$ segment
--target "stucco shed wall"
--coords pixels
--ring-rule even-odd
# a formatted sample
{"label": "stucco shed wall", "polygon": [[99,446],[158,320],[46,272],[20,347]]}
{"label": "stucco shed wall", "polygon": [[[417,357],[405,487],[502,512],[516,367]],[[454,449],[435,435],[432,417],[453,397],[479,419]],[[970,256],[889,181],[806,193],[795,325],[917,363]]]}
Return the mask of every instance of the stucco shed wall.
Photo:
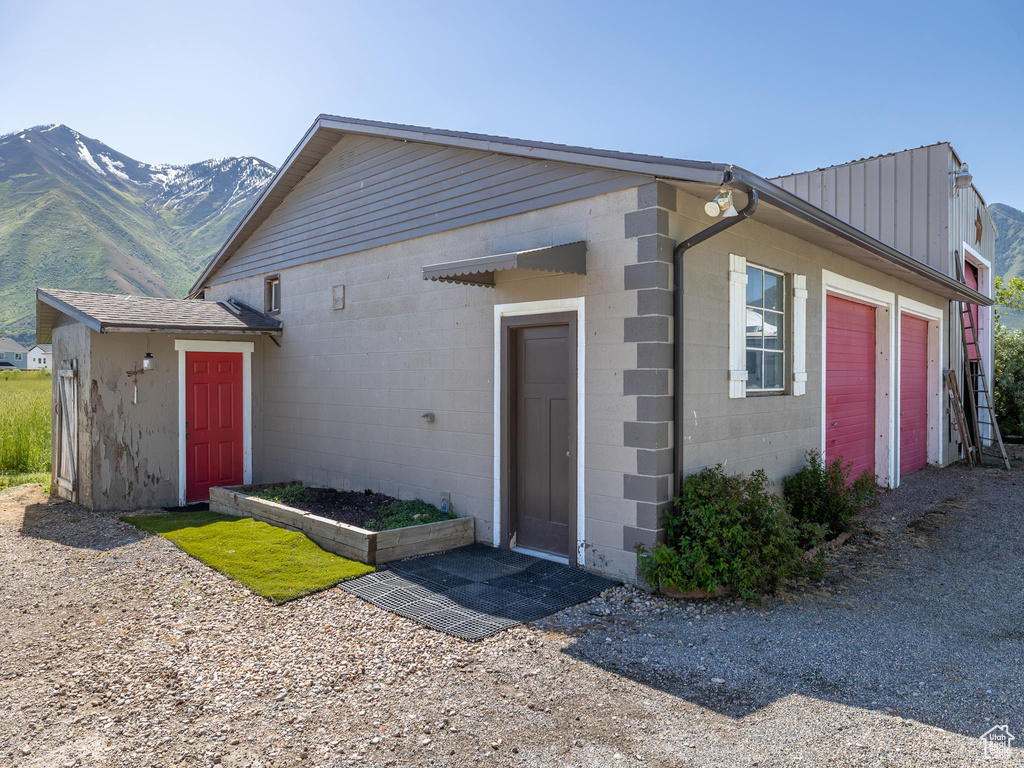
{"label": "stucco shed wall", "polygon": [[[55,370],[65,360],[78,359],[79,435],[79,502],[90,508],[123,510],[179,505],[178,418],[178,353],[174,347],[175,339],[197,337],[134,333],[98,333],[77,322],[63,322],[53,331]],[[260,417],[259,371],[261,341],[256,339],[253,361],[254,432]],[[156,357],[158,369],[137,376],[138,395],[135,403],[133,380],[126,372],[139,368],[147,351]],[[236,337],[202,336],[204,340],[240,340]],[[254,463],[261,444],[253,441]]]}

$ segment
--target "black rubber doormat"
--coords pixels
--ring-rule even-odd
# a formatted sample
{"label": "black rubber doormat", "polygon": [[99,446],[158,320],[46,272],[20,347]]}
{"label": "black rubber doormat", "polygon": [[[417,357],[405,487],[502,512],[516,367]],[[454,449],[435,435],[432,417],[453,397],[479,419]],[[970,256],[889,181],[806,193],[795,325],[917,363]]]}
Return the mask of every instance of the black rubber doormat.
{"label": "black rubber doormat", "polygon": [[594,597],[618,583],[569,566],[507,550],[475,544],[446,552],[391,563],[376,572],[340,584],[339,588],[377,606],[435,629],[467,640],[478,640],[518,624],[539,619]]}

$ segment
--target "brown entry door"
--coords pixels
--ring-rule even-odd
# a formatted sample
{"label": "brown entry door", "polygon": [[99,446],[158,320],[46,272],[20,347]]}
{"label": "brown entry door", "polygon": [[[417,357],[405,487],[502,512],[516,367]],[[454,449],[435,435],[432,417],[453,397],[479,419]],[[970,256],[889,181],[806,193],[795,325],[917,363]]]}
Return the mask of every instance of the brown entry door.
{"label": "brown entry door", "polygon": [[576,491],[576,344],[575,319],[573,315],[571,322],[546,325],[528,325],[511,329],[511,345],[514,352],[510,373],[513,437],[511,454],[513,478],[509,520],[512,538],[517,546],[568,556],[575,529]]}

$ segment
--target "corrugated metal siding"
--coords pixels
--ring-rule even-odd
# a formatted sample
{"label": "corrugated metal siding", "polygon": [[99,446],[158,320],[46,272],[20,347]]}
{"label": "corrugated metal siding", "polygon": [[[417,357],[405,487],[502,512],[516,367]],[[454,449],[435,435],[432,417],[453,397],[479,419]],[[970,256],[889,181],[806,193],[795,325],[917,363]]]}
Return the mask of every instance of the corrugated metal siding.
{"label": "corrugated metal siding", "polygon": [[953,274],[947,235],[950,189],[951,147],[942,143],[823,169],[775,178],[773,182],[889,245],[947,274]]}
{"label": "corrugated metal siding", "polygon": [[350,135],[343,137],[214,276],[212,282],[217,283],[307,263],[425,235],[631,187],[649,181],[648,177],[498,154],[369,137]]}

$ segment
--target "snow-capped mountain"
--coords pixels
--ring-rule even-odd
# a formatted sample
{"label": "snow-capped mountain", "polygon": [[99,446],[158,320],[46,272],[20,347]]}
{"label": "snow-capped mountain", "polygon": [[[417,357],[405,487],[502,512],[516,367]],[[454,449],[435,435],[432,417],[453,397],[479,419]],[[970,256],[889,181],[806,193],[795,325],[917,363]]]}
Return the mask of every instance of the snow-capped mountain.
{"label": "snow-capped mountain", "polygon": [[116,291],[167,296],[182,294],[274,174],[274,167],[254,157],[217,158],[187,165],[152,164],[140,162],[62,124],[33,127],[0,136],[0,334],[32,341],[34,288],[40,286]]}

